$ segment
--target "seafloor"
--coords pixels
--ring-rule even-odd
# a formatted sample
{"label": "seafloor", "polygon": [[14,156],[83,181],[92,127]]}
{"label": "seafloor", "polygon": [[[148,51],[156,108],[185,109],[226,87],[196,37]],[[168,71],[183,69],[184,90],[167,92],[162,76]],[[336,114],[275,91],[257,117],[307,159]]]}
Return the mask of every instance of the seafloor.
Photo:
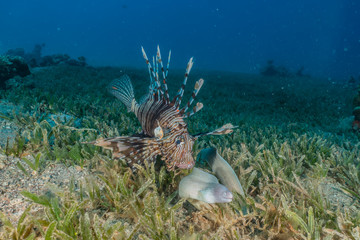
{"label": "seafloor", "polygon": [[[203,204],[195,200],[186,200],[178,198],[177,189],[180,180],[189,170],[167,172],[161,162],[140,167],[135,175],[122,161],[112,160],[110,151],[82,143],[98,138],[132,134],[140,131],[140,126],[135,116],[127,111],[121,103],[106,92],[106,84],[125,73],[130,76],[138,99],[148,91],[149,79],[147,69],[75,67],[58,66],[32,69],[32,75],[11,80],[7,90],[1,90],[0,111],[1,152],[0,159],[0,239],[356,239],[360,239],[360,206],[359,133],[352,131],[352,99],[357,93],[356,85],[342,81],[305,77],[270,77],[222,72],[202,72],[195,70],[191,73],[184,99],[190,96],[195,81],[202,77],[206,81],[196,100],[205,104],[203,109],[188,120],[189,132],[193,134],[215,129],[229,122],[239,127],[230,135],[205,137],[195,143],[194,156],[202,149],[213,145],[235,170],[246,193],[246,198],[236,195],[230,204]],[[183,71],[170,71],[168,83],[171,97],[178,90],[183,79]],[[197,163],[198,167],[210,170],[204,163]]]}

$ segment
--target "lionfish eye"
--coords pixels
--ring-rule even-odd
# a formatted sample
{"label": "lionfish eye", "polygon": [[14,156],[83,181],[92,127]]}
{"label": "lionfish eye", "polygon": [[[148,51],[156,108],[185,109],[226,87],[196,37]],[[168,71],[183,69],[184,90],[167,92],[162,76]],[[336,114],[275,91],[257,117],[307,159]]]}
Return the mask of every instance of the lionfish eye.
{"label": "lionfish eye", "polygon": [[178,136],[175,142],[177,145],[178,145],[184,142],[184,137],[183,136],[179,136],[179,138]]}

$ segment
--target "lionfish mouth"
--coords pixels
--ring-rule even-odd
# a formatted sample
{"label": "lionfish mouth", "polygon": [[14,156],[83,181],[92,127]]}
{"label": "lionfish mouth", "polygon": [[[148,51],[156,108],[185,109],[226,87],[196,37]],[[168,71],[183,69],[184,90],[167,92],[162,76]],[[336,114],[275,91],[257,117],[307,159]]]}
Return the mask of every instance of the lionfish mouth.
{"label": "lionfish mouth", "polygon": [[182,159],[174,165],[176,165],[176,167],[183,169],[190,169],[194,167],[195,163],[195,162],[192,156],[187,154],[186,154],[184,158],[180,158]]}

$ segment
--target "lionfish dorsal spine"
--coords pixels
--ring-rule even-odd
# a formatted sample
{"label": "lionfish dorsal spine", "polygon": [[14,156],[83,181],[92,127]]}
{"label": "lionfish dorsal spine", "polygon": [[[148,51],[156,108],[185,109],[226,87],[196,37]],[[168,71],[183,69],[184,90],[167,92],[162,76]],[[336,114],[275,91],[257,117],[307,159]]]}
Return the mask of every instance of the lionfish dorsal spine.
{"label": "lionfish dorsal spine", "polygon": [[[159,89],[160,85],[160,83],[157,78],[153,68],[151,65],[150,61],[149,61],[145,51],[143,47],[141,47],[143,56],[145,60],[148,67],[149,74],[150,78],[151,87],[150,92],[151,94],[160,93],[156,91]],[[153,62],[155,61],[153,57]],[[154,66],[154,63],[153,64]]]}
{"label": "lionfish dorsal spine", "polygon": [[199,111],[203,108],[203,104],[200,102],[198,102],[192,109],[191,111],[184,114],[184,118],[188,118],[190,117]]}
{"label": "lionfish dorsal spine", "polygon": [[181,110],[180,111],[181,114],[184,114],[188,109],[191,105],[195,99],[202,86],[204,82],[204,80],[203,79],[199,79],[195,84],[193,92],[189,100],[183,109]]}
{"label": "lionfish dorsal spine", "polygon": [[167,104],[168,102],[169,104],[169,99],[168,88],[166,80],[169,66],[171,50],[169,53],[169,56],[167,66],[167,70],[165,75],[165,72],[162,60],[159,46],[157,46],[157,57],[158,63],[160,63],[161,70],[163,77],[163,84],[165,92],[164,96]]}
{"label": "lionfish dorsal spine", "polygon": [[191,57],[187,65],[187,67],[185,73],[183,84],[182,83],[180,90],[179,88],[178,92],[173,101],[174,101],[175,105],[175,106],[178,110],[181,103],[181,101],[184,91],[187,81],[189,74],[193,65],[193,57]]}
{"label": "lionfish dorsal spine", "polygon": [[158,64],[157,55],[155,58],[153,55],[153,65],[155,77],[155,91],[157,94],[157,96],[161,96],[162,91],[161,90],[161,84],[159,79],[158,70]]}
{"label": "lionfish dorsal spine", "polygon": [[167,80],[169,68],[171,56],[171,49],[169,52],[167,66],[166,73],[165,76]]}

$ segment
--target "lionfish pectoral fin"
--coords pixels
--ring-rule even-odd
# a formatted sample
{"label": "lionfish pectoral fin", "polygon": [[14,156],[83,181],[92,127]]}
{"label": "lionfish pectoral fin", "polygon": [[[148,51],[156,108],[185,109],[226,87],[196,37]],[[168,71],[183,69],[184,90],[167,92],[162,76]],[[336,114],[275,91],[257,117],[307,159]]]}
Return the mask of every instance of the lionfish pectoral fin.
{"label": "lionfish pectoral fin", "polygon": [[131,83],[131,81],[128,75],[123,75],[121,78],[113,80],[108,87],[108,91],[117,98],[126,106],[128,111],[133,111],[134,113],[135,107],[139,105],[138,104],[135,99],[133,87]]}
{"label": "lionfish pectoral fin", "polygon": [[96,146],[99,146],[105,149],[114,150],[112,151],[117,150],[117,152],[123,151],[129,148],[129,146],[126,146],[126,138],[128,137],[118,137],[114,138],[105,138],[107,139],[101,138],[97,139],[96,141],[90,142],[87,144],[92,144]]}
{"label": "lionfish pectoral fin", "polygon": [[129,160],[127,161],[131,166],[135,163],[139,164],[143,161],[150,161],[155,159],[160,153],[159,147],[157,141],[153,138],[133,136],[126,136],[121,137],[117,137],[97,140],[91,144],[95,144],[94,145],[103,147],[103,148],[112,150],[113,158],[126,158]]}
{"label": "lionfish pectoral fin", "polygon": [[109,150],[113,149],[107,145],[109,144],[105,141],[104,142],[104,138],[98,138],[97,140],[90,142],[81,142],[84,144],[89,144],[102,147],[106,149],[111,149]]}
{"label": "lionfish pectoral fin", "polygon": [[121,153],[113,153],[112,156],[113,158],[120,159],[125,157],[125,155]]}
{"label": "lionfish pectoral fin", "polygon": [[233,132],[233,129],[237,128],[239,126],[234,126],[230,123],[228,123],[222,126],[222,127],[212,131],[211,132],[201,133],[194,135],[193,137],[197,139],[197,138],[208,135],[220,135],[229,134]]}
{"label": "lionfish pectoral fin", "polygon": [[141,105],[147,102],[148,101],[150,96],[148,92],[147,94],[143,95],[140,99],[139,101],[139,105]]}

